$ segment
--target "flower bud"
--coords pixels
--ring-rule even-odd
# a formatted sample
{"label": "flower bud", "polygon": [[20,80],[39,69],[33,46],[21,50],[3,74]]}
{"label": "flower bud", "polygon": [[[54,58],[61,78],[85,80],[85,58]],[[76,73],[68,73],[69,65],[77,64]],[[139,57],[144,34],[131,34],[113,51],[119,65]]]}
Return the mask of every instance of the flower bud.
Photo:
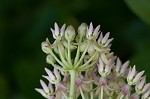
{"label": "flower bud", "polygon": [[66,40],[70,41],[74,40],[75,36],[75,31],[73,27],[74,26],[69,25],[71,26],[68,26],[65,32],[65,36]]}
{"label": "flower bud", "polygon": [[49,54],[51,49],[50,46],[51,45],[47,37],[46,40],[47,41],[42,42],[41,45],[43,52],[46,52],[44,53]]}
{"label": "flower bud", "polygon": [[87,30],[87,24],[86,23],[82,23],[78,28],[78,32],[79,36],[84,37],[85,37]]}
{"label": "flower bud", "polygon": [[126,86],[123,86],[122,91],[123,95],[125,95],[125,96],[129,94],[130,92],[130,88],[132,88],[128,85],[124,85]]}
{"label": "flower bud", "polygon": [[51,57],[50,53],[48,56],[47,54],[46,61],[46,62],[50,64],[54,64],[56,61],[53,57],[52,55]]}

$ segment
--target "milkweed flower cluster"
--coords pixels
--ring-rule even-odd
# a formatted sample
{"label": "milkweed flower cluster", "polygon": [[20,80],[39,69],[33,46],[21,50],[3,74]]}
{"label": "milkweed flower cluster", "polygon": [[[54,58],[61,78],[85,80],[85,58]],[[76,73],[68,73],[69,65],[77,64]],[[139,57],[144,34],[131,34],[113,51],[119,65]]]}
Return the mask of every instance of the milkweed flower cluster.
{"label": "milkweed flower cluster", "polygon": [[74,27],[70,25],[68,27],[64,24],[60,29],[56,22],[54,25],[54,29],[51,28],[52,34],[55,40],[53,44],[49,42],[48,38],[41,44],[43,52],[47,53],[46,62],[55,68],[52,70],[45,68],[47,75],[42,77],[49,81],[47,85],[42,79],[40,81],[42,88],[36,88],[35,90],[39,92],[42,96],[48,99],[76,99],[80,98],[85,99],[150,99],[150,83],[146,83],[146,76],[144,76],[144,71],[139,72],[136,70],[136,66],[129,66],[129,61],[122,63],[118,56],[114,56],[113,51],[112,53],[110,49],[113,38],[109,38],[110,34],[109,32],[104,35],[100,29],[100,24],[94,29],[91,22],[89,26],[85,23],[83,23],[79,26],[77,31],[75,31]]}

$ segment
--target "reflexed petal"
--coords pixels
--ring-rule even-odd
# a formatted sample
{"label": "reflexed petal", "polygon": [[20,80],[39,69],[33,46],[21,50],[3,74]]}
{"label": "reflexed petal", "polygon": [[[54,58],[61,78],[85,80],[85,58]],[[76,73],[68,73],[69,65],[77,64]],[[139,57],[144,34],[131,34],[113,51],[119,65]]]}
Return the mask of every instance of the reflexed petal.
{"label": "reflexed petal", "polygon": [[36,88],[34,89],[42,95],[42,96],[46,97],[46,94],[43,89]]}
{"label": "reflexed petal", "polygon": [[55,30],[55,35],[58,36],[59,32],[59,28],[56,22],[55,22],[54,26]]}
{"label": "reflexed petal", "polygon": [[122,64],[120,59],[118,57],[117,60],[115,71],[118,73],[120,70],[120,68]]}
{"label": "reflexed petal", "polygon": [[54,73],[57,79],[60,80],[61,80],[60,72],[58,72],[58,71],[55,67],[54,69]]}
{"label": "reflexed petal", "polygon": [[133,80],[134,84],[135,83],[140,80],[141,76],[143,75],[145,71],[141,71],[141,72],[137,74]]}
{"label": "reflexed petal", "polygon": [[40,80],[40,82],[43,88],[46,93],[49,93],[49,91],[48,87],[43,80]]}
{"label": "reflexed petal", "polygon": [[131,81],[136,73],[135,64],[134,66],[129,73],[128,77],[129,81],[130,79]]}
{"label": "reflexed petal", "polygon": [[100,32],[99,33],[100,25],[98,25],[95,29],[93,35],[95,36],[96,40],[98,36]]}
{"label": "reflexed petal", "polygon": [[100,37],[98,39],[98,43],[100,46],[101,42],[101,41],[103,37],[103,33],[101,31]]}
{"label": "reflexed petal", "polygon": [[51,71],[49,69],[45,68],[46,73],[47,73],[52,80],[56,79],[55,78],[55,77]]}
{"label": "reflexed petal", "polygon": [[101,42],[102,42],[102,44],[106,43],[107,39],[108,40],[110,33],[109,31],[104,37]]}
{"label": "reflexed petal", "polygon": [[87,35],[90,36],[92,34],[93,30],[93,26],[92,22],[91,22],[89,27],[87,31]]}
{"label": "reflexed petal", "polygon": [[121,74],[125,73],[125,71],[126,71],[129,64],[129,61],[126,61],[122,66],[121,70]]}
{"label": "reflexed petal", "polygon": [[65,23],[61,28],[60,31],[62,37],[64,34],[65,29],[66,25]]}

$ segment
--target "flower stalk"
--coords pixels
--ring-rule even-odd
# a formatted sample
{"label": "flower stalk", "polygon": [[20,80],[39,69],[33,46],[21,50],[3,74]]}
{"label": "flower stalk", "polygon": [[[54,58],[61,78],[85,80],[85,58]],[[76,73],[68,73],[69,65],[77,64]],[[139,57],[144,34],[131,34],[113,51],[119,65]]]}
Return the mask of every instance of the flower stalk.
{"label": "flower stalk", "polygon": [[75,85],[76,75],[76,71],[75,70],[71,70],[69,71],[70,77],[70,88],[69,99],[75,99]]}

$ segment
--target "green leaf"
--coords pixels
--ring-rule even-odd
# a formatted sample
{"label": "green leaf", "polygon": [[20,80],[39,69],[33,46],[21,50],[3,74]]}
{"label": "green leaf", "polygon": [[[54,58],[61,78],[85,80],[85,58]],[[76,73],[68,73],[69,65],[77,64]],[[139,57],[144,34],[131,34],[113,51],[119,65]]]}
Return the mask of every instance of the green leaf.
{"label": "green leaf", "polygon": [[150,25],[150,0],[125,0],[126,3],[133,12],[146,23],[149,25]]}

